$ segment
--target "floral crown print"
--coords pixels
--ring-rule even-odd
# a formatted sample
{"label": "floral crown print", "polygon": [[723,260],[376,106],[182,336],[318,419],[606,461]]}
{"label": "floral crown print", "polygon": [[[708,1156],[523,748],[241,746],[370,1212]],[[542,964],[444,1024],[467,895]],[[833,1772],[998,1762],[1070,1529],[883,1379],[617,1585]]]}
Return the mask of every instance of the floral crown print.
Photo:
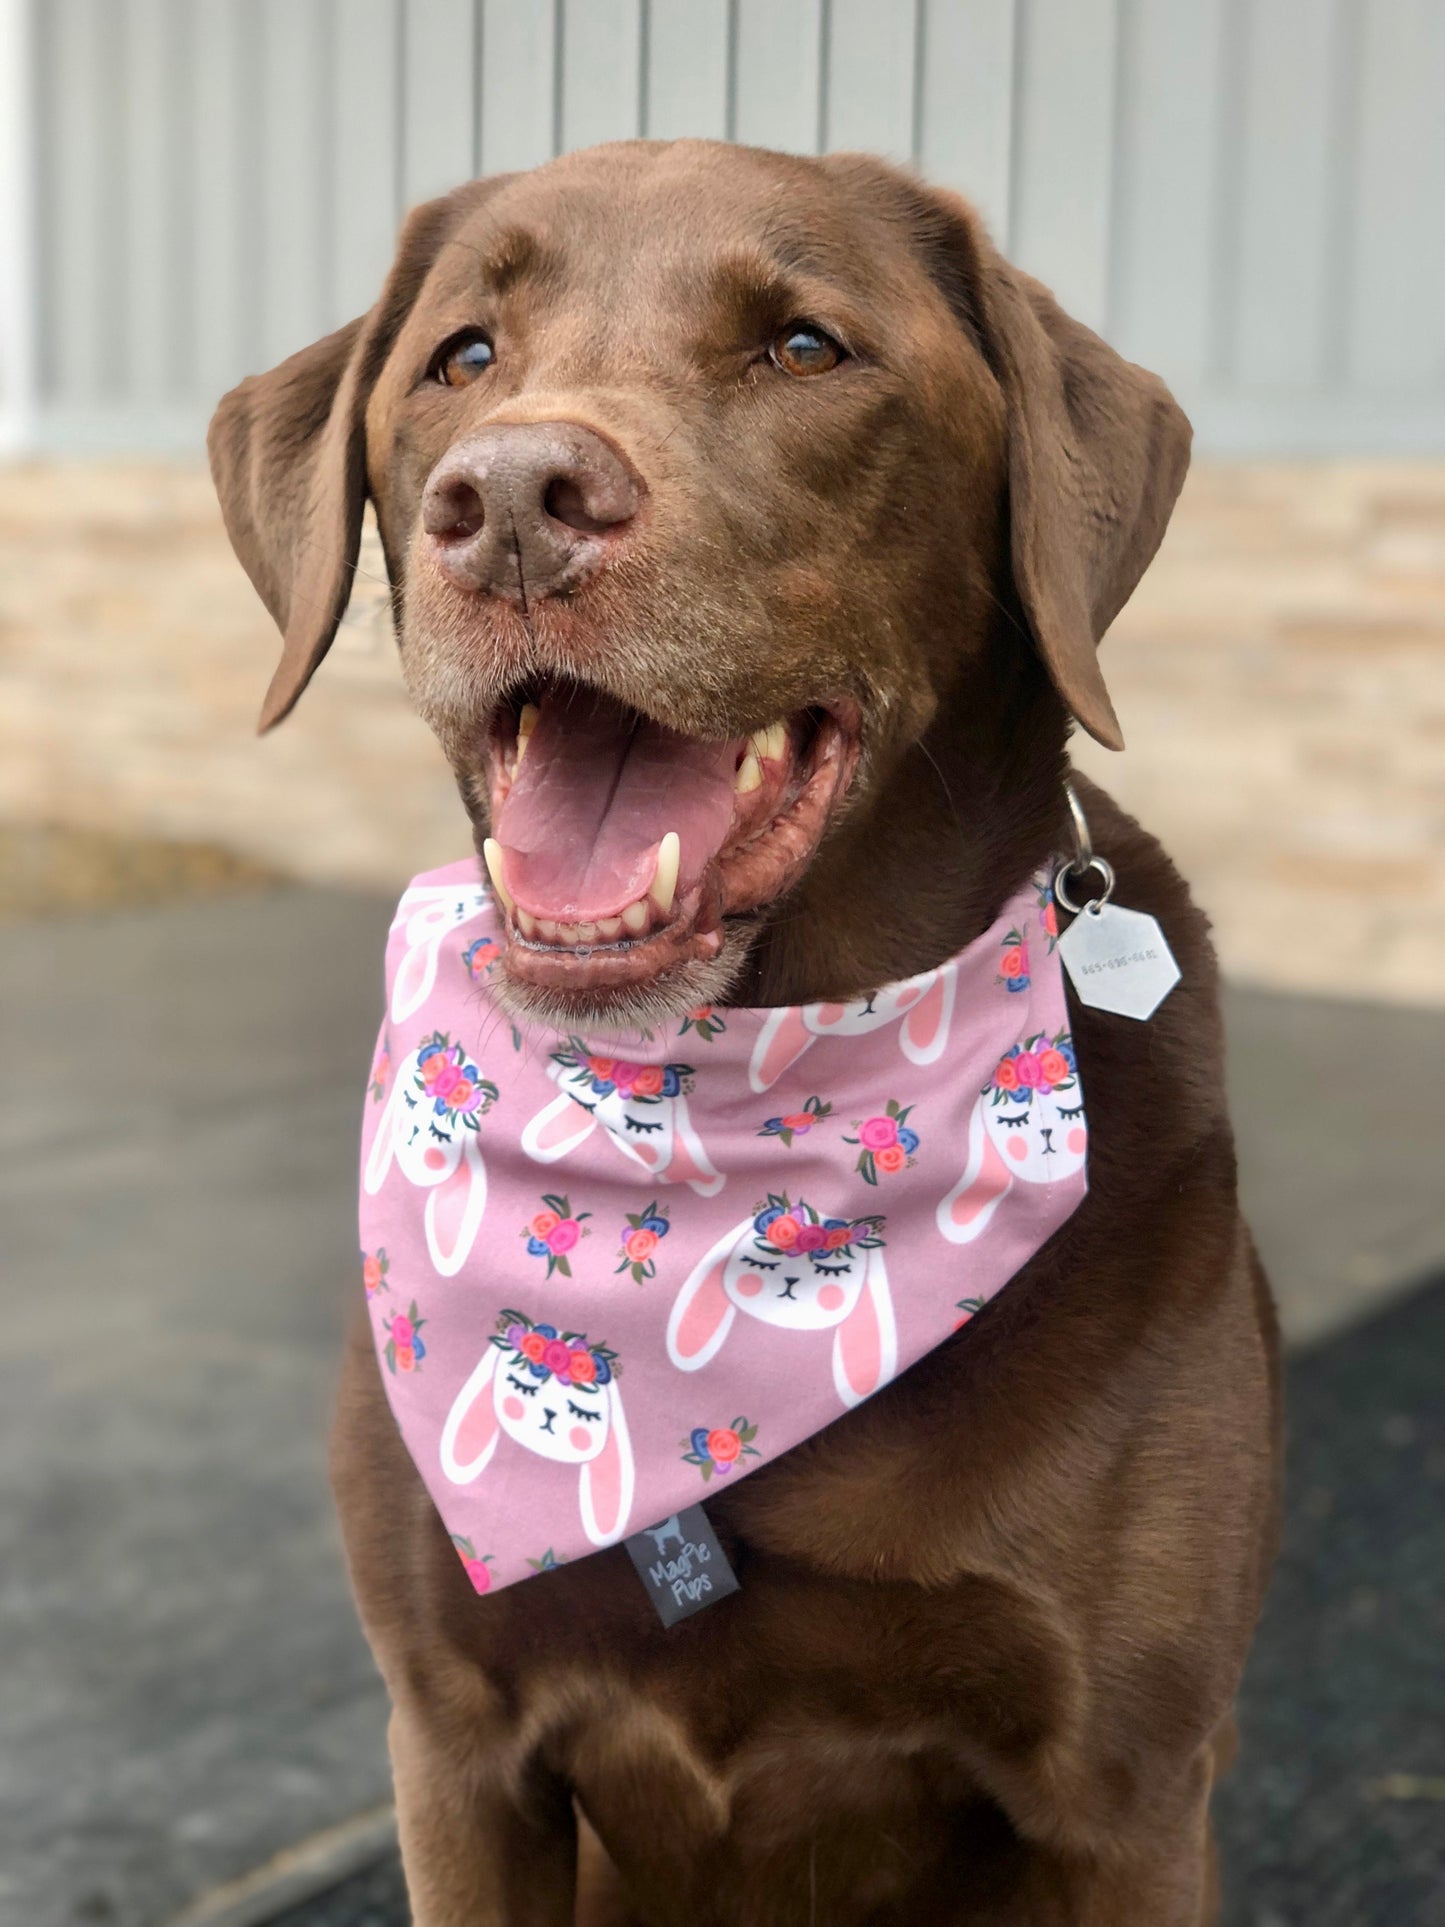
{"label": "floral crown print", "polygon": [[1047,1094],[1054,1090],[1075,1088],[1077,1066],[1070,1033],[1062,1030],[1053,1038],[1042,1032],[1016,1045],[1001,1059],[984,1091],[996,1106],[1029,1093]]}
{"label": "floral crown print", "polygon": [[616,1093],[626,1100],[650,1104],[678,1096],[687,1087],[683,1081],[693,1076],[693,1067],[685,1064],[648,1065],[589,1053],[581,1038],[569,1037],[567,1049],[552,1053],[553,1062],[566,1069],[586,1073],[592,1095],[600,1099]]}
{"label": "floral crown print", "polygon": [[473,1129],[499,1096],[498,1087],[484,1077],[459,1044],[453,1044],[446,1033],[437,1031],[417,1052],[416,1086],[433,1101],[434,1112],[455,1124],[459,1121]]}
{"label": "floral crown print", "polygon": [[780,1253],[823,1251],[849,1254],[854,1246],[865,1249],[883,1245],[881,1233],[885,1220],[880,1216],[870,1216],[858,1219],[824,1218],[803,1199],[792,1205],[786,1195],[769,1194],[766,1206],[755,1215],[753,1227],[761,1242]]}
{"label": "floral crown print", "polygon": [[569,1331],[560,1333],[552,1323],[536,1323],[518,1310],[502,1310],[490,1342],[501,1350],[512,1352],[512,1362],[543,1382],[554,1375],[560,1385],[605,1386],[620,1374],[621,1368],[615,1352],[607,1346],[589,1344],[584,1333]]}

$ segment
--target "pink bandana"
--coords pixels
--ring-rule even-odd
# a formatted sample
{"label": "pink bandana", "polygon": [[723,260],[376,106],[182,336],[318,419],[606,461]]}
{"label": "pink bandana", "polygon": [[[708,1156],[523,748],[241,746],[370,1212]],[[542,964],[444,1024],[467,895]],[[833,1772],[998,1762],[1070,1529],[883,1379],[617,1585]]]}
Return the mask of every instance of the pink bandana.
{"label": "pink bandana", "polygon": [[815,1433],[947,1338],[1024,1265],[1084,1197],[1087,1135],[1047,883],[1035,881],[1011,899],[997,923],[950,962],[852,1003],[766,1009],[704,1007],[649,1037],[587,1039],[512,1026],[488,984],[501,950],[491,900],[471,859],[417,878],[402,897],[386,951],[388,1004],[364,1115],[360,1225],[366,1290],[383,1379],[402,1435],[479,1593],[507,1585],[655,1524]]}

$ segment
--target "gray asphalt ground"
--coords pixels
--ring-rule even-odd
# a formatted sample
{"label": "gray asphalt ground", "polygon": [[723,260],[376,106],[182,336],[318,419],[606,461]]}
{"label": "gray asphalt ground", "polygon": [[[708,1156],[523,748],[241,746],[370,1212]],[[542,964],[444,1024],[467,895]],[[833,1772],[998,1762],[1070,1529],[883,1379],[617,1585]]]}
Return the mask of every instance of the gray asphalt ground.
{"label": "gray asphalt ground", "polygon": [[[0,1096],[0,1208],[8,1292],[0,1339],[0,1833],[0,1921],[7,1927],[161,1927],[192,1901],[387,1797],[383,1701],[353,1619],[324,1481],[323,1440],[343,1305],[356,1286],[354,1145],[360,1093],[380,1009],[380,958],[389,905],[339,892],[270,890],[246,897],[18,926],[0,933],[9,1077]],[[1245,1697],[1246,1754],[1220,1805],[1237,1927],[1432,1927],[1445,1921],[1445,1670],[1440,1666],[1445,1450],[1435,1383],[1445,1354],[1445,1286],[1399,1298],[1445,1257],[1442,1121],[1426,1099],[1445,1080],[1445,1017],[1234,992],[1228,1007],[1245,1198],[1296,1342],[1291,1531]],[[287,1917],[290,1927],[404,1922],[394,1869],[384,1862],[359,1883]]]}

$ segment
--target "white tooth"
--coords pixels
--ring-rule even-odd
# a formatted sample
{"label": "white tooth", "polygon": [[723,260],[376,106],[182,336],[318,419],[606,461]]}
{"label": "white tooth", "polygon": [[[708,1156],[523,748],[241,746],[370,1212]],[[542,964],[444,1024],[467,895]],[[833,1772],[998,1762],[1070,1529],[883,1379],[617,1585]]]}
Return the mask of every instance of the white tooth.
{"label": "white tooth", "polygon": [[584,921],[578,923],[575,927],[577,941],[581,944],[586,945],[595,942],[598,934],[598,927],[595,922]]}
{"label": "white tooth", "polygon": [[577,925],[560,920],[557,925],[557,941],[566,944],[573,944],[576,940]]}
{"label": "white tooth", "polygon": [[655,873],[649,892],[650,897],[664,915],[669,914],[673,908],[680,865],[680,835],[669,831],[660,842]]}
{"label": "white tooth", "polygon": [[644,900],[637,900],[626,907],[621,914],[621,923],[630,933],[639,934],[647,927],[650,914],[648,903]]}
{"label": "white tooth", "polygon": [[524,936],[530,939],[536,936],[538,927],[536,919],[518,905],[514,911],[518,925]]}
{"label": "white tooth", "polygon": [[750,740],[761,762],[782,760],[786,746],[786,724],[780,720],[771,724],[766,728],[753,733]]}
{"label": "white tooth", "polygon": [[486,838],[483,848],[484,858],[496,896],[506,911],[513,911],[513,901],[503,879],[503,853],[500,845],[493,838]]}
{"label": "white tooth", "polygon": [[758,757],[750,745],[737,771],[734,780],[734,792],[745,795],[751,793],[762,785],[763,775]]}
{"label": "white tooth", "polygon": [[622,916],[614,916],[599,920],[596,927],[600,936],[609,941],[615,940],[621,933],[624,926]]}
{"label": "white tooth", "polygon": [[519,717],[516,752],[513,767],[513,775],[520,764],[526,752],[530,738],[539,718],[539,713],[536,705],[528,704],[523,706]]}
{"label": "white tooth", "polygon": [[550,943],[556,940],[559,926],[554,920],[543,918],[537,918],[537,930],[543,940]]}

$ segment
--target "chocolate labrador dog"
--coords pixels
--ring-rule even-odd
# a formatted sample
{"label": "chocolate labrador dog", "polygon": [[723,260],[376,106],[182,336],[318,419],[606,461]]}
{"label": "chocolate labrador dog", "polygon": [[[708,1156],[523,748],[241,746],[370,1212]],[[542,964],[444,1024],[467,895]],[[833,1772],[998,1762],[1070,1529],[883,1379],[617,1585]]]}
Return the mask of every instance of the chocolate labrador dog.
{"label": "chocolate labrador dog", "polygon": [[[511,875],[501,993],[516,1012],[593,1028],[715,1004],[846,1000],[947,959],[983,930],[1018,883],[1068,845],[1064,792],[1070,722],[1121,746],[1095,648],[1160,542],[1187,464],[1189,425],[1158,379],[1125,362],[997,253],[968,205],[868,156],[803,159],[706,142],[631,143],[574,154],[525,174],[474,182],[413,212],[373,311],[223,399],[210,432],[213,469],[232,543],[285,638],[262,722],[285,717],[326,652],[350,592],[365,498],[376,505],[408,688],[448,754],[481,851],[525,747],[550,759],[556,822]],[[664,1631],[620,1547],[479,1601],[390,1419],[367,1330],[358,1322],[340,1391],[333,1470],[360,1612],[393,1701],[391,1744],[407,1879],[418,1927],[620,1921],[749,1927],[919,1922],[1189,1927],[1215,1918],[1209,1792],[1232,1747],[1231,1707],[1275,1544],[1278,1402],[1272,1309],[1237,1203],[1215,970],[1204,920],[1162,848],[1094,788],[1080,784],[1096,844],[1118,871],[1118,901],[1159,919],[1184,978],[1149,1023],[1077,1008],[1075,1040],[1093,1123],[1088,1200],[970,1327],[804,1445],[709,1500],[712,1523],[743,1584],[736,1597]],[[733,801],[721,814],[695,797],[718,743],[736,744]],[[558,882],[611,913],[569,922],[544,914]]]}

